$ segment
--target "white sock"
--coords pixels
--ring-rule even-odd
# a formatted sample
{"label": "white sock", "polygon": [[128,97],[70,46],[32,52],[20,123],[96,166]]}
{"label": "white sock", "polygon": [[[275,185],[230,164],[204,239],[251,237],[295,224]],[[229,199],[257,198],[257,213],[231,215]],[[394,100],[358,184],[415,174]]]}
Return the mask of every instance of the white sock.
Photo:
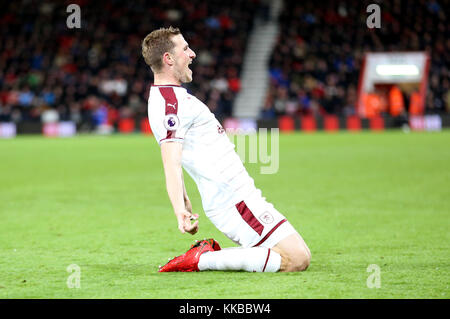
{"label": "white sock", "polygon": [[244,270],[250,272],[276,272],[280,269],[281,263],[281,256],[276,252],[270,249],[262,247],[244,248],[237,247],[235,248],[227,248],[217,251],[203,253],[200,257],[198,267],[200,271],[207,270],[235,270],[233,271]]}

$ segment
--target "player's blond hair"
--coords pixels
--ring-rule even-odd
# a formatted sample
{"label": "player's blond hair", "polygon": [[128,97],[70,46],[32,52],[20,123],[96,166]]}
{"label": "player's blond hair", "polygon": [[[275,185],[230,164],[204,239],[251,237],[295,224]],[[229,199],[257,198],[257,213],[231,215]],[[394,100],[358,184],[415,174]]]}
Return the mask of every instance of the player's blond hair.
{"label": "player's blond hair", "polygon": [[175,45],[171,39],[174,36],[181,34],[180,30],[171,26],[168,28],[161,28],[153,31],[146,36],[142,42],[142,55],[145,61],[150,67],[154,73],[159,72],[162,68],[162,58],[165,52],[171,52]]}

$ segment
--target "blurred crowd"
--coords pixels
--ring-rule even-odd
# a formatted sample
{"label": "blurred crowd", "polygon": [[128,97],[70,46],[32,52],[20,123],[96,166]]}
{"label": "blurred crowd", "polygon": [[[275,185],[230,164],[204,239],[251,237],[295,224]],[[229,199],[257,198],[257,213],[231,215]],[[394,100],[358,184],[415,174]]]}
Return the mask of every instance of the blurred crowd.
{"label": "blurred crowd", "polygon": [[[0,3],[0,121],[41,121],[42,115],[50,110],[57,115],[44,118],[56,118],[60,121],[69,120],[89,128],[104,123],[116,124],[119,118],[146,118],[148,90],[153,80],[153,75],[141,56],[141,41],[153,29],[170,26],[179,27],[197,55],[193,68],[195,81],[185,87],[208,105],[217,114],[230,115],[234,98],[240,87],[239,76],[247,38],[252,27],[254,12],[258,10],[259,0],[204,1],[200,0],[120,1],[48,1],[20,0]],[[69,3],[78,3],[81,9],[81,28],[69,29],[65,23],[70,14],[66,10]]]}
{"label": "blurred crowd", "polygon": [[[152,73],[141,56],[141,41],[150,31],[163,26],[179,27],[197,56],[193,63],[194,81],[185,87],[207,104],[219,118],[232,115],[233,102],[240,89],[240,74],[244,53],[255,15],[263,12],[268,17],[267,0],[215,0],[103,1],[81,0],[76,1],[36,0],[22,0],[0,2],[0,121],[12,121],[18,123],[25,121],[39,122],[49,110],[55,115],[45,117],[61,121],[70,120],[88,129],[103,123],[116,124],[120,118],[146,118],[148,90],[153,80]],[[449,80],[450,76],[450,25],[447,20],[449,0],[379,1],[382,14],[382,29],[369,29],[364,27],[367,16],[366,7],[371,1],[306,1],[284,0],[284,8],[279,18],[281,32],[270,62],[271,83],[261,117],[272,118],[281,114],[329,113],[350,115],[355,113],[356,91],[363,54],[367,51],[384,51],[427,50],[431,56],[430,82],[426,103],[427,112],[450,112]],[[81,9],[81,28],[69,29],[65,23],[70,14],[66,10],[69,3],[78,3]]]}
{"label": "blurred crowd", "polygon": [[[419,0],[409,1],[403,0],[381,1],[306,1],[284,0],[284,8],[279,19],[281,23],[280,37],[271,58],[270,64],[271,84],[261,117],[270,118],[283,114],[329,114],[350,115],[355,113],[355,106],[357,99],[357,89],[362,60],[365,52],[396,51],[428,51],[431,58],[429,85],[425,105],[427,113],[435,113],[450,112],[450,24],[448,20],[450,0]],[[370,14],[365,11],[370,3],[378,3],[381,9],[381,28],[370,29],[366,27],[366,19]],[[410,97],[404,94],[405,111],[408,109]]]}

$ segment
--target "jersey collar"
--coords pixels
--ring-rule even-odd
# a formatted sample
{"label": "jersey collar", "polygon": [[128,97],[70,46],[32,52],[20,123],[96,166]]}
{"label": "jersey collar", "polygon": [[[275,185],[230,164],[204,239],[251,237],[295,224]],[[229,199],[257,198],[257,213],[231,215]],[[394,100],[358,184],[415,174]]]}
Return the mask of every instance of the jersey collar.
{"label": "jersey collar", "polygon": [[168,85],[159,85],[151,84],[152,87],[178,87],[182,88],[182,86],[180,85],[166,84]]}

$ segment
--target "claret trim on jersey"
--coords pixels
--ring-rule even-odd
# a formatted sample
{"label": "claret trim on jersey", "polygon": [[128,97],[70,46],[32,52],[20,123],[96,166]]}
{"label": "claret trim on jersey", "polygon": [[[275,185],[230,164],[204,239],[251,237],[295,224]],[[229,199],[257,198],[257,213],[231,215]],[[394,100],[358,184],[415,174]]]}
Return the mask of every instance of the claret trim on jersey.
{"label": "claret trim on jersey", "polygon": [[180,85],[175,85],[171,84],[163,85],[159,85],[151,84],[152,87],[177,87],[184,88]]}

